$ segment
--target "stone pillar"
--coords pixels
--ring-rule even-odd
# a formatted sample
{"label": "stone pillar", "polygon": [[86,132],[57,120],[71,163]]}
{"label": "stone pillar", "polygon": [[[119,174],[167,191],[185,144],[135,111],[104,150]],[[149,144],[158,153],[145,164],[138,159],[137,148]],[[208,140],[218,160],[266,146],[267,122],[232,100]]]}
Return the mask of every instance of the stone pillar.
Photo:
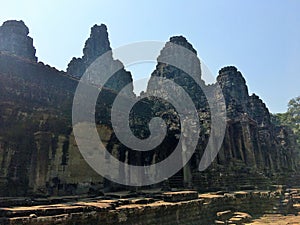
{"label": "stone pillar", "polygon": [[[192,175],[190,163],[191,162],[187,162],[185,166],[184,164],[183,170],[183,174],[184,184],[185,187],[190,188],[192,187]],[[187,153],[189,146],[189,137],[187,137],[182,134],[182,161],[185,162],[187,161]],[[183,128],[181,129],[184,129],[185,123],[186,123],[184,119],[183,122]]]}
{"label": "stone pillar", "polygon": [[7,149],[7,147],[4,142],[4,140],[1,136],[0,139],[0,196],[5,196],[7,192],[8,174],[9,164],[10,166],[11,160],[11,154],[12,152]]}
{"label": "stone pillar", "polygon": [[31,172],[34,173],[33,176],[34,180],[30,183],[32,187],[34,192],[41,191],[45,191],[45,195],[46,193],[46,189],[45,185],[48,180],[49,170],[48,171],[49,165],[49,156],[51,148],[52,142],[52,134],[49,132],[37,132],[34,134],[35,138],[36,148],[36,152],[33,156],[33,160],[31,166]]}
{"label": "stone pillar", "polygon": [[250,131],[249,122],[245,121],[243,121],[241,122],[243,138],[244,145],[244,149],[243,154],[244,154],[244,158],[246,165],[253,167],[256,167],[256,165],[254,151],[253,145],[252,143],[252,139]]}

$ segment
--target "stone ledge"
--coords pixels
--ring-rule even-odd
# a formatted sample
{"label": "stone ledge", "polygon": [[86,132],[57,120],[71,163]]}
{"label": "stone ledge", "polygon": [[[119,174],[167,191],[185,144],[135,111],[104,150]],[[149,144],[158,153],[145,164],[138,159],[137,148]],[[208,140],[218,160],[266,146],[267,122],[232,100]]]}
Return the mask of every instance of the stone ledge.
{"label": "stone ledge", "polygon": [[178,192],[167,192],[163,193],[163,197],[164,201],[169,202],[190,201],[189,200],[199,199],[198,198],[198,192],[196,191],[182,191]]}
{"label": "stone ledge", "polygon": [[[183,224],[211,224],[215,221],[222,222],[223,216],[227,217],[227,209],[229,215],[233,214],[231,222],[237,222],[242,221],[246,218],[248,214],[235,214],[236,210],[253,214],[254,210],[264,212],[266,206],[272,207],[273,195],[267,192],[255,191],[255,199],[252,192],[243,192],[225,193],[222,195],[213,193],[199,194],[195,191],[181,191],[177,192],[166,192],[161,194],[161,199],[147,198],[146,197],[114,199],[108,200],[94,198],[88,199],[82,199],[77,202],[33,206],[27,207],[8,207],[0,208],[0,225],[16,225],[20,224],[25,225],[46,225],[63,224],[92,225],[103,224],[112,225],[121,224],[125,225],[134,224],[147,224],[151,225],[160,224],[164,225]],[[217,212],[225,212],[219,213],[217,217]]]}

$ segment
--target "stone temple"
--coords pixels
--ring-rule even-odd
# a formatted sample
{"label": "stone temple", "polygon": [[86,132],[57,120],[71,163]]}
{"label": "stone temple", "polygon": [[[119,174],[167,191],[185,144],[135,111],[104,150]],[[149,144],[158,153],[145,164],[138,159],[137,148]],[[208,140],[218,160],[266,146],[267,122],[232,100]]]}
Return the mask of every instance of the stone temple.
{"label": "stone temple", "polygon": [[[179,224],[242,224],[252,218],[249,214],[235,211],[240,210],[256,215],[267,210],[283,213],[300,211],[300,189],[290,189],[284,194],[284,186],[299,186],[299,160],[296,152],[298,148],[294,133],[287,127],[271,123],[271,115],[265,103],[256,94],[249,94],[247,84],[241,72],[234,66],[228,66],[220,69],[216,83],[208,86],[201,78],[200,60],[190,61],[190,66],[207,92],[218,84],[223,92],[227,114],[225,135],[221,149],[212,164],[205,171],[199,172],[198,167],[211,131],[211,114],[208,103],[203,91],[189,75],[174,66],[159,62],[152,73],[146,92],[150,92],[151,79],[157,77],[166,78],[174,81],[186,91],[195,105],[199,118],[200,133],[196,150],[186,165],[172,176],[160,183],[145,187],[136,188],[112,182],[96,173],[85,161],[79,151],[72,129],[72,106],[74,94],[80,78],[95,59],[111,50],[107,29],[104,24],[92,26],[90,35],[85,44],[82,57],[72,59],[64,72],[38,61],[32,38],[28,36],[29,30],[23,21],[5,21],[0,28],[0,205],[0,224]],[[133,90],[131,73],[122,68],[109,79],[100,93],[96,106],[95,120],[98,133],[108,152],[121,162],[128,164],[144,166],[155,164],[169,156],[177,145],[180,134],[180,118],[172,105],[158,98],[150,98],[136,97]],[[111,120],[111,107],[120,89],[131,83],[128,93],[139,101],[133,108],[129,118],[130,129],[135,136],[142,139],[150,135],[148,124],[151,118],[159,116],[164,120],[167,126],[167,134],[162,143],[151,151],[143,152],[134,151],[120,142],[113,131]],[[179,45],[197,54],[197,52],[184,36],[175,36],[170,38],[158,57],[164,57],[168,52],[172,43]],[[120,163],[117,167],[120,174],[128,179],[134,179],[127,167]],[[123,63],[110,56],[109,60],[119,65]],[[219,99],[221,93],[213,93],[215,98]],[[149,176],[145,171],[141,171],[142,175]],[[181,191],[190,188],[194,191]],[[197,194],[210,191],[210,194]]]}
{"label": "stone temple", "polygon": [[[85,44],[82,58],[72,58],[65,73],[36,60],[32,38],[28,37],[29,31],[23,21],[6,21],[0,28],[0,108],[1,112],[0,123],[0,195],[5,196],[47,195],[70,195],[112,190],[123,190],[128,188],[105,179],[93,171],[83,159],[77,147],[71,127],[71,106],[78,79],[95,59],[111,49],[106,25],[93,26],[89,37]],[[288,182],[287,173],[292,177],[296,170],[298,163],[295,152],[296,146],[295,138],[289,128],[272,124],[269,111],[264,102],[255,94],[249,95],[245,79],[236,67],[230,66],[220,69],[217,79],[225,97],[227,113],[227,128],[221,150],[211,166],[205,172],[199,172],[197,167],[210,133],[210,113],[204,93],[189,76],[177,68],[159,62],[150,77],[163,77],[171,79],[184,88],[193,100],[198,111],[201,129],[198,146],[193,156],[186,166],[167,180],[169,188],[192,188],[202,191],[215,190],[234,190],[247,187],[263,188],[275,182]],[[112,155],[120,161],[135,165],[148,165],[161,161],[171,153],[178,141],[176,134],[180,133],[180,127],[175,125],[180,121],[172,106],[157,99],[142,99],[135,107],[135,115],[130,122],[133,133],[141,139],[150,135],[147,124],[153,116],[162,116],[168,123],[168,135],[159,146],[148,152],[139,153],[127,148],[117,139],[111,126],[110,117],[111,105],[117,94],[124,86],[132,82],[131,73],[122,68],[107,82],[106,87],[100,94],[102,101],[98,101],[96,108],[96,121],[99,135]],[[165,48],[171,43],[178,44],[196,53],[196,49],[182,36],[171,37]],[[201,71],[197,65],[195,70],[201,81]],[[127,174],[127,170],[120,165],[120,172]],[[157,184],[152,187],[160,187],[165,184]],[[120,62],[111,58],[115,64]],[[161,54],[166,50],[162,49]]]}

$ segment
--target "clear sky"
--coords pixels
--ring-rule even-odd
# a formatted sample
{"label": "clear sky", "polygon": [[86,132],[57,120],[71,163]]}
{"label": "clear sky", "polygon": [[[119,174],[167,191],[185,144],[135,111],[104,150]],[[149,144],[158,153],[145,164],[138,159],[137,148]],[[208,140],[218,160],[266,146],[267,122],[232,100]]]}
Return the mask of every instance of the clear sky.
{"label": "clear sky", "polygon": [[112,48],[138,41],[150,40],[167,41],[172,35],[184,35],[192,44],[211,71],[215,76],[221,67],[228,65],[235,65],[243,74],[247,81],[250,94],[254,92],[264,100],[271,112],[284,112],[289,99],[300,95],[300,0],[274,0],[270,1],[252,0],[201,0],[189,1],[177,0],[167,1],[159,0],[145,1],[141,0],[121,1],[97,0],[93,1],[57,0],[42,1],[38,0],[17,1],[11,0],[1,1],[0,16],[0,23],[10,19],[23,20],[30,29],[30,36],[33,38],[39,60],[64,71],[71,58],[81,56],[84,43],[89,35],[91,25],[104,23],[108,26],[109,36]]}

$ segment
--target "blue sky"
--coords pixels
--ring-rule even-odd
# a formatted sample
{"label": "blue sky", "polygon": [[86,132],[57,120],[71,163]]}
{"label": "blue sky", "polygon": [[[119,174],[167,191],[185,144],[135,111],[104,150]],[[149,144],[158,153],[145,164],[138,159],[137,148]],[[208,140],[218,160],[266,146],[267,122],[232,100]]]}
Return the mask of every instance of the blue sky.
{"label": "blue sky", "polygon": [[[30,29],[30,36],[33,37],[39,60],[64,71],[68,63],[73,56],[81,56],[84,43],[89,35],[91,25],[105,23],[108,27],[110,40],[112,48],[138,41],[150,40],[167,41],[172,35],[184,35],[192,44],[211,71],[215,76],[221,67],[228,65],[235,65],[243,74],[247,81],[250,94],[254,92],[264,100],[271,112],[285,112],[288,100],[300,94],[300,1],[294,0],[275,0],[271,1],[247,0],[237,0],[177,1],[164,1],[160,0],[150,1],[133,0],[129,1],[71,1],[67,0],[37,1],[30,0],[26,1],[1,1],[0,16],[0,23],[10,19],[22,19]],[[153,65],[144,67],[143,73],[149,73]],[[135,78],[146,74],[135,74]],[[141,73],[141,68],[136,70]]]}

